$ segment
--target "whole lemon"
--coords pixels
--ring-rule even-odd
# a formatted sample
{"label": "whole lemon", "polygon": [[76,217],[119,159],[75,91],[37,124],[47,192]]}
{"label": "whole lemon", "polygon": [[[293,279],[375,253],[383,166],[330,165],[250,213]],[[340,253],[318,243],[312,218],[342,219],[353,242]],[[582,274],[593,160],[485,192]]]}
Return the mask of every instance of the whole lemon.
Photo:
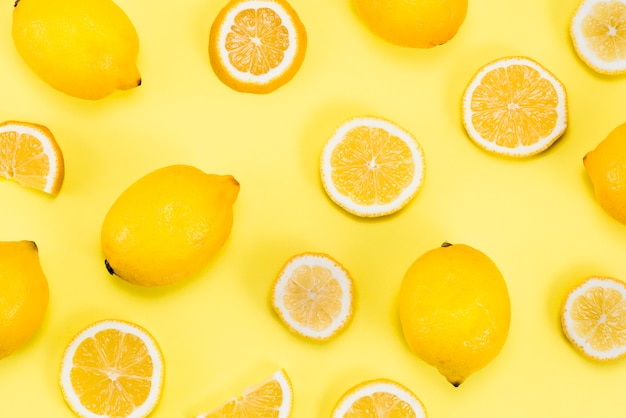
{"label": "whole lemon", "polygon": [[621,223],[626,224],[626,123],[617,127],[609,133],[607,137],[599,143],[595,149],[587,153],[582,160],[590,180],[593,185],[596,198],[600,205],[608,214]]}
{"label": "whole lemon", "polygon": [[399,301],[399,313],[402,330],[407,343],[415,354],[427,363],[435,367],[453,386],[458,386],[470,375],[490,363],[501,350],[507,338],[510,324],[510,299],[504,278],[492,260],[483,253],[467,245],[444,243],[441,247],[428,251],[416,260],[406,273],[401,285]]}
{"label": "whole lemon", "polygon": [[100,99],[118,90],[130,89],[141,84],[141,79],[136,63],[139,47],[138,35],[132,23],[123,10],[110,0],[17,0],[13,12],[12,35],[16,49],[25,62],[40,78],[56,89],[75,97],[86,99]]}
{"label": "whole lemon", "polygon": [[213,257],[223,245],[229,236],[233,221],[233,205],[238,195],[240,186],[233,176],[208,174],[195,167],[186,165],[173,165],[158,169],[142,177],[123,192],[112,205],[105,217],[101,232],[101,243],[108,271],[129,282],[144,286],[158,286],[174,283],[195,273]]}
{"label": "whole lemon", "polygon": [[468,1],[464,0],[355,0],[356,8],[365,25],[375,34],[388,42],[401,46],[416,48],[429,48],[446,43],[455,36],[465,19],[467,13]]}
{"label": "whole lemon", "polygon": [[24,345],[35,333],[42,323],[49,302],[49,289],[47,280],[41,268],[37,246],[33,241],[18,241],[0,242],[0,359],[8,356]]}

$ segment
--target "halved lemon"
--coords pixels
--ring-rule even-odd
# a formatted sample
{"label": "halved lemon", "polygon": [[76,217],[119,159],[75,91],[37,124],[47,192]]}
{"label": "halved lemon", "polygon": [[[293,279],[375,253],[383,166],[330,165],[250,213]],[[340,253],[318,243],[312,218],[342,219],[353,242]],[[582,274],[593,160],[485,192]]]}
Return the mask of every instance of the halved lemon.
{"label": "halved lemon", "polygon": [[462,104],[462,121],[469,138],[480,147],[490,152],[510,157],[526,157],[537,154],[547,149],[566,132],[568,120],[566,91],[562,83],[550,72],[531,58],[514,56],[501,58],[487,64],[476,73],[463,93]]}
{"label": "halved lemon", "polygon": [[385,417],[404,418],[426,418],[427,414],[423,404],[416,395],[402,384],[388,379],[376,379],[360,383],[345,392],[334,407],[331,418],[381,418]]}
{"label": "halved lemon", "polygon": [[280,369],[267,379],[257,384],[248,387],[240,394],[212,411],[199,414],[195,418],[222,418],[226,417],[235,418],[269,417],[282,418],[286,418],[290,417],[293,406],[293,390],[291,382],[284,369]]}
{"label": "halved lemon", "polygon": [[337,334],[348,325],[352,318],[353,312],[354,283],[349,273],[342,265],[327,254],[317,253],[303,253],[292,257],[288,260],[281,270],[273,285],[272,292],[272,305],[276,313],[289,330],[300,336],[313,340],[324,341],[328,340]]}
{"label": "halved lemon", "polygon": [[120,320],[101,320],[87,327],[78,333],[67,346],[63,355],[60,374],[60,385],[64,398],[69,406],[78,416],[87,418],[120,417],[138,418],[148,416],[154,409],[160,400],[164,379],[164,360],[159,346],[154,338],[143,328],[133,323]]}
{"label": "halved lemon", "polygon": [[412,134],[395,123],[379,117],[371,116],[360,116],[345,121],[333,134],[324,147],[321,156],[320,172],[322,184],[327,194],[334,202],[345,210],[355,215],[365,217],[376,217],[391,214],[403,208],[417,193],[422,186],[425,174],[425,160],[423,151],[420,145]]}
{"label": "halved lemon", "polygon": [[237,91],[255,93],[269,93],[283,85],[293,78],[303,63],[307,42],[307,36],[305,28],[296,12],[286,0],[231,0],[218,14],[211,28],[209,42],[209,57],[214,72],[222,82]]}
{"label": "halved lemon", "polygon": [[28,122],[12,121],[7,121],[0,124],[0,176],[17,182],[23,186],[41,191],[53,195],[58,195],[64,179],[64,161],[62,152],[51,131],[43,125]]}
{"label": "halved lemon", "polygon": [[619,280],[608,277],[590,277],[570,290],[566,297],[561,310],[561,321],[564,334],[574,347],[588,358],[601,361],[610,361],[626,356],[626,284]]}
{"label": "halved lemon", "polygon": [[626,0],[582,0],[576,9],[570,23],[570,36],[575,50],[581,60],[598,73],[609,74],[617,74],[626,72]]}

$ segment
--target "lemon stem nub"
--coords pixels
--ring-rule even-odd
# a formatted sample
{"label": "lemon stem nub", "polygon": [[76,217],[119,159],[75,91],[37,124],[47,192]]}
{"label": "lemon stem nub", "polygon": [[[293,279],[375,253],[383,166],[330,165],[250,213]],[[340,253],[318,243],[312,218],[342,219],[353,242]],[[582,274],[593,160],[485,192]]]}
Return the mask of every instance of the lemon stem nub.
{"label": "lemon stem nub", "polygon": [[443,246],[443,248],[452,246],[454,245],[446,241],[444,241],[441,246],[442,248]]}
{"label": "lemon stem nub", "polygon": [[106,268],[110,275],[115,275],[115,272],[109,263],[108,260],[105,259],[104,261],[105,265]]}

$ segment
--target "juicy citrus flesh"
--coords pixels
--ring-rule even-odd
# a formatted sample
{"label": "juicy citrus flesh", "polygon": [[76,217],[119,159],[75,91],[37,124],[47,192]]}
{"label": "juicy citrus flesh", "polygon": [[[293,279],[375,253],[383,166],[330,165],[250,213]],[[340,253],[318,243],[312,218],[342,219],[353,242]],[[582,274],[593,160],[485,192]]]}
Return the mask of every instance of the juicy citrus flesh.
{"label": "juicy citrus flesh", "polygon": [[396,124],[381,118],[368,116],[353,118],[346,121],[336,130],[324,147],[321,156],[320,173],[323,187],[331,199],[342,208],[355,215],[365,217],[377,217],[391,214],[401,209],[415,196],[422,185],[425,172],[425,161],[422,149],[413,135]]}
{"label": "juicy citrus flesh", "polygon": [[256,93],[268,93],[275,90],[293,78],[302,64],[304,58],[307,40],[306,31],[295,10],[284,0],[232,0],[219,13],[212,26],[209,42],[210,61],[216,74],[226,84],[237,91]]}
{"label": "juicy citrus flesh", "polygon": [[446,243],[441,247],[428,251],[416,259],[406,273],[401,284],[399,302],[399,316],[404,337],[412,351],[425,362],[437,368],[452,385],[458,386],[469,376],[489,364],[500,352],[507,338],[510,324],[510,300],[506,283],[500,271],[490,258],[478,250],[466,245]]}
{"label": "juicy citrus flesh", "polygon": [[467,0],[413,1],[399,0],[356,0],[355,5],[362,20],[373,33],[390,43],[404,47],[419,48],[431,48],[446,43],[455,36],[465,19],[468,5]]}
{"label": "juicy citrus flesh", "polygon": [[387,417],[402,418],[426,418],[427,414],[423,404],[413,392],[400,383],[387,379],[375,379],[357,384],[343,394],[333,409],[331,418],[383,418]]}
{"label": "juicy citrus flesh", "polygon": [[583,159],[583,164],[594,189],[594,193],[602,209],[617,221],[626,224],[626,123],[620,125],[614,129],[591,151],[586,154]]}
{"label": "juicy citrus flesh", "polygon": [[576,53],[588,66],[597,72],[605,74],[616,74],[626,72],[626,1],[618,0],[583,0],[577,8],[570,23],[570,34]]}
{"label": "juicy citrus flesh", "polygon": [[117,90],[131,89],[141,84],[141,78],[136,64],[139,48],[138,35],[133,24],[123,10],[111,0],[65,0],[52,2],[45,0],[18,0],[13,12],[12,33],[15,46],[20,55],[33,72],[53,88],[77,98],[93,100],[104,98]]}
{"label": "juicy citrus flesh", "polygon": [[51,131],[45,126],[28,122],[12,121],[7,121],[0,124],[0,176],[14,181],[26,187],[42,191],[51,195],[58,195],[64,179],[64,161],[62,152]]}
{"label": "juicy citrus flesh", "polygon": [[36,244],[31,241],[25,240],[21,241],[0,241],[0,359],[5,358],[24,346],[33,336],[40,327],[46,314],[49,298],[49,290],[48,283],[41,266]]}
{"label": "juicy citrus flesh", "polygon": [[488,151],[498,154],[515,157],[526,157],[537,154],[547,149],[564,134],[567,126],[567,98],[565,88],[555,76],[537,62],[525,57],[505,57],[492,62],[480,69],[470,82],[463,95],[462,104],[462,117],[464,126],[471,140]]}
{"label": "juicy citrus flesh", "polygon": [[561,320],[564,333],[573,346],[584,355],[589,358],[602,361],[608,361],[623,357],[626,353],[626,284],[619,280],[608,277],[590,277],[570,290],[563,304],[561,312]]}
{"label": "juicy citrus flesh", "polygon": [[147,174],[128,187],[115,201],[106,215],[101,230],[101,243],[108,271],[131,283],[143,286],[161,286],[175,283],[196,273],[214,257],[229,237],[233,221],[233,205],[238,195],[240,186],[233,176],[208,174],[195,167],[186,165],[173,165],[160,168]]}
{"label": "juicy citrus flesh", "polygon": [[291,382],[284,369],[280,369],[274,373],[271,377],[255,385],[249,387],[244,390],[242,394],[230,400],[214,410],[197,415],[196,418],[218,418],[222,417],[243,418],[264,417],[271,418],[286,418],[291,416],[293,405],[293,390]]}
{"label": "juicy citrus flesh", "polygon": [[338,262],[326,254],[318,253],[302,253],[290,258],[283,267],[274,283],[272,291],[272,306],[285,325],[293,332],[306,338],[321,341],[325,341],[336,335],[350,323],[353,313],[353,305],[354,283],[348,271]]}
{"label": "juicy citrus flesh", "polygon": [[103,320],[90,325],[77,334],[66,348],[62,360],[60,376],[60,385],[64,398],[72,410],[81,417],[144,417],[150,414],[160,400],[164,378],[164,360],[157,342],[144,328],[130,322],[119,320]]}

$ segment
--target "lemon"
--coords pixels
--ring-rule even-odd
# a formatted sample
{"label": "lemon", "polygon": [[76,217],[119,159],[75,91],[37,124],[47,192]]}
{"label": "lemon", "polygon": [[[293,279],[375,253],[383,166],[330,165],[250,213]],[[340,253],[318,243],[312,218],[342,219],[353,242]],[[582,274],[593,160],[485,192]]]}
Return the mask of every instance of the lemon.
{"label": "lemon", "polygon": [[173,165],[158,169],[142,177],[125,190],[112,205],[104,219],[101,232],[101,243],[108,271],[131,283],[144,286],[157,286],[175,283],[195,273],[213,257],[223,245],[229,236],[233,221],[233,205],[237,198],[240,186],[233,176],[208,174],[195,167],[186,165]]}
{"label": "lemon", "polygon": [[35,333],[42,323],[48,305],[49,295],[49,289],[47,280],[42,270],[38,254],[38,249],[34,241],[20,241],[0,242],[0,359],[8,356],[23,346]]}
{"label": "lemon", "polygon": [[399,300],[399,313],[403,334],[412,351],[425,362],[435,367],[453,386],[458,386],[470,375],[490,363],[501,350],[507,338],[510,324],[510,300],[506,284],[500,271],[490,258],[483,253],[467,245],[444,243],[441,247],[428,251],[416,260],[406,273],[401,285]]}
{"label": "lemon", "polygon": [[13,11],[12,34],[16,49],[28,66],[42,79],[51,86],[72,96],[85,99],[100,99],[118,90],[126,90],[140,85],[141,79],[136,63],[139,47],[138,35],[131,21],[122,9],[110,0],[17,0]]}
{"label": "lemon", "polygon": [[626,122],[609,133],[607,137],[600,142],[595,149],[587,153],[582,160],[589,178],[594,188],[594,192],[598,202],[605,212],[622,224],[626,224]]}
{"label": "lemon", "polygon": [[429,48],[446,43],[455,36],[465,19],[468,5],[468,0],[440,0],[432,1],[418,0],[356,0],[355,4],[358,12],[365,25],[375,34],[381,38],[395,45],[414,48]]}

